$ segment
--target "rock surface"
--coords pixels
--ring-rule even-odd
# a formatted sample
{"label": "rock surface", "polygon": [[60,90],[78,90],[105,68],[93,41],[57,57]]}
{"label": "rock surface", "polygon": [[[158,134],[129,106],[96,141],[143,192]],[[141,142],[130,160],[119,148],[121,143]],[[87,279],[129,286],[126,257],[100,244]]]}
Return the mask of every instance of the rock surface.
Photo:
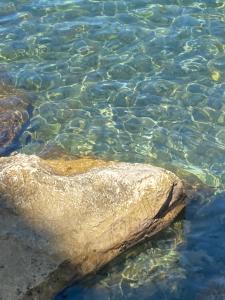
{"label": "rock surface", "polygon": [[178,213],[182,210],[185,204],[185,196],[182,182],[171,172],[150,165],[109,162],[84,158],[76,160],[44,160],[36,156],[17,155],[5,158],[0,158],[0,251],[1,255],[0,268],[0,299],[6,300],[28,299],[49,300],[61,289],[71,282],[81,279],[85,275],[97,270],[122,252],[139,242],[155,234],[170,224]]}
{"label": "rock surface", "polygon": [[18,135],[21,130],[23,125],[28,121],[29,117],[27,110],[28,106],[28,102],[25,97],[22,93],[12,88],[8,87],[4,85],[0,85],[0,154],[4,153],[8,147],[13,147],[13,142]]}

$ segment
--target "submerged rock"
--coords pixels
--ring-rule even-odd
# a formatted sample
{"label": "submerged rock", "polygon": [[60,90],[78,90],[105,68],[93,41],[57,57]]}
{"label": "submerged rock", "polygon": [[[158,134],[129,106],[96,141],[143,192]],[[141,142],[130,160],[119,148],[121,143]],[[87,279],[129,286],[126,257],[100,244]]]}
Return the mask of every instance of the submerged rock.
{"label": "submerged rock", "polygon": [[185,205],[185,196],[182,182],[172,173],[163,169],[149,165],[109,162],[84,158],[76,160],[44,160],[36,156],[17,155],[5,158],[0,158],[0,250],[1,256],[0,279],[0,299],[29,299],[48,300],[60,290],[72,281],[77,281],[87,274],[96,271],[118,255],[139,242],[157,233],[169,225]]}
{"label": "submerged rock", "polygon": [[0,85],[0,154],[3,154],[7,148],[13,148],[13,142],[20,132],[24,124],[28,121],[29,117],[28,110],[27,112],[28,106],[28,102],[24,95],[20,92],[14,89],[4,85]]}

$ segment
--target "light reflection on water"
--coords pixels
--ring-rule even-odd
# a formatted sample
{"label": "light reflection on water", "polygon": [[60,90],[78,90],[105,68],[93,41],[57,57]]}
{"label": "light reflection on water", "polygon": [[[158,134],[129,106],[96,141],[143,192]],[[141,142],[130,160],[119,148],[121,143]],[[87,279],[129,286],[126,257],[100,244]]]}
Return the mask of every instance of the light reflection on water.
{"label": "light reflection on water", "polygon": [[[182,299],[188,299],[184,291],[188,290],[194,298],[206,282],[223,269],[224,258],[221,253],[224,248],[222,234],[224,219],[225,143],[225,6],[223,0],[154,0],[126,0],[122,1],[90,0],[69,0],[65,1],[39,0],[0,0],[0,76],[8,79],[10,83],[34,94],[33,101],[34,110],[30,125],[20,138],[21,151],[27,153],[37,153],[45,147],[60,146],[73,154],[82,155],[95,155],[117,160],[153,163],[173,169],[182,169],[193,173],[208,185],[216,188],[217,196],[203,202],[197,201],[189,207],[184,220],[180,221],[179,230],[172,227],[160,238],[151,243],[143,245],[142,251],[131,259],[124,258],[121,272],[118,265],[113,268],[90,287],[87,292],[82,290],[80,299],[94,299],[92,293],[100,293],[103,298],[106,292],[95,287],[107,285],[108,297],[115,299],[145,299],[146,295],[152,299]],[[132,269],[135,280],[123,277]],[[71,300],[79,297],[72,292],[67,298]],[[175,231],[183,242],[176,244],[177,234],[170,234]],[[210,229],[219,231],[213,238],[210,234]],[[215,245],[218,241],[221,250],[216,251]],[[207,211],[211,209],[215,212],[214,217]],[[221,220],[218,226],[217,213]],[[198,215],[197,211],[202,211],[202,215]],[[122,289],[122,294],[116,294]]]}

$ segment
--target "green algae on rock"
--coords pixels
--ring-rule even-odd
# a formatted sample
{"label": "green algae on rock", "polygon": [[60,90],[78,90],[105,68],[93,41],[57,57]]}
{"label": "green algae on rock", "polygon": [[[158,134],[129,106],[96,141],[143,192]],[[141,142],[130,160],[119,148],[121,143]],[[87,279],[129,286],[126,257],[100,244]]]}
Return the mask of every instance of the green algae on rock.
{"label": "green algae on rock", "polygon": [[98,270],[114,258],[137,243],[152,236],[169,225],[184,207],[186,198],[183,183],[172,173],[164,169],[144,164],[136,164],[113,162],[107,162],[83,158],[79,161],[65,161],[63,166],[63,159],[58,160],[45,160],[33,155],[17,155],[0,159],[0,213],[1,217],[0,236],[0,246],[3,268],[0,269],[1,295],[2,299],[31,299],[48,300],[60,290],[72,281],[80,279],[86,275]]}

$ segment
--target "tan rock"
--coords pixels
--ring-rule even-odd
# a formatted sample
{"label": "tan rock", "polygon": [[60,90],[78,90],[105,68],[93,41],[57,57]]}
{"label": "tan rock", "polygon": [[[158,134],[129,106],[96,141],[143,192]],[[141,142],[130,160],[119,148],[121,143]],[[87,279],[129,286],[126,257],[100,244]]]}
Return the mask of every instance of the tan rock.
{"label": "tan rock", "polygon": [[141,241],[155,234],[170,224],[185,205],[185,196],[182,182],[171,172],[150,165],[108,162],[90,159],[72,160],[44,160],[35,156],[18,155],[6,158],[0,158],[0,249],[1,256],[0,271],[0,299],[8,300],[27,299],[49,300],[53,295],[72,281],[80,280],[84,275],[97,270],[121,253]]}
{"label": "tan rock", "polygon": [[25,97],[22,93],[12,88],[6,86],[0,85],[0,153],[4,152],[6,148],[10,147],[17,136],[21,130],[23,125],[28,121],[29,116],[27,110],[28,106],[28,102]]}

